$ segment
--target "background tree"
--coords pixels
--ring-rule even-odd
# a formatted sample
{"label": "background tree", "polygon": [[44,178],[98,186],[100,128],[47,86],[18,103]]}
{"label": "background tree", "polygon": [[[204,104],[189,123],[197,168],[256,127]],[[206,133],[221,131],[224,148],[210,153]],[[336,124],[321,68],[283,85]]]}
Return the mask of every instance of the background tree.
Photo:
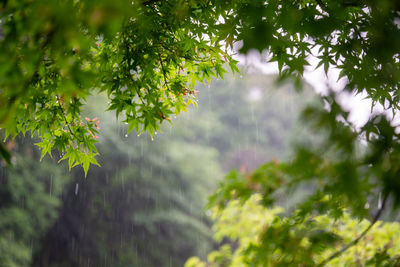
{"label": "background tree", "polygon": [[37,167],[39,155],[38,151],[33,149],[33,144],[27,139],[23,140],[19,139],[16,143],[8,143],[8,147],[13,146],[13,155],[15,163],[12,168],[0,167],[0,261],[0,265],[10,267],[27,266],[31,263],[32,257],[40,246],[42,238],[58,217],[58,209],[62,203],[60,198],[64,187],[70,180],[65,173],[66,169],[56,165],[56,163],[49,160],[44,160],[38,169]]}

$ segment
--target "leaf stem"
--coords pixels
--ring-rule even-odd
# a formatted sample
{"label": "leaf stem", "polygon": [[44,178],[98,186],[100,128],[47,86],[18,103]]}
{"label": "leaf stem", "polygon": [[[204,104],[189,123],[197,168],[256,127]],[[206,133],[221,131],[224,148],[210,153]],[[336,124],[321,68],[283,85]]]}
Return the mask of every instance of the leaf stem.
{"label": "leaf stem", "polygon": [[159,58],[161,67],[162,69],[162,71],[164,79],[165,85],[170,92],[170,89],[168,84],[166,75],[167,75],[162,62],[161,54],[159,52],[158,54]]}
{"label": "leaf stem", "polygon": [[382,214],[383,210],[385,209],[385,205],[388,197],[387,193],[382,201],[382,205],[380,208],[377,212],[369,226],[355,239],[346,245],[341,249],[330,256],[324,260],[319,264],[316,266],[323,266],[335,258],[339,256],[351,247],[357,244],[369,231],[376,223]]}

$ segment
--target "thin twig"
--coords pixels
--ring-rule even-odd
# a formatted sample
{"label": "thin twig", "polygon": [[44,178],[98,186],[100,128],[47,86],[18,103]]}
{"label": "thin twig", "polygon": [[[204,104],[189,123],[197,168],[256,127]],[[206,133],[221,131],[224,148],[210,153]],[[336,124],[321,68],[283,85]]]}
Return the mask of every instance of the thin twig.
{"label": "thin twig", "polygon": [[[130,72],[131,66],[131,65],[128,61],[128,65],[129,69],[125,69],[126,74],[129,78],[132,83],[134,83],[136,82]],[[144,99],[140,92],[140,88],[134,86],[136,92],[139,98],[140,102],[144,105],[145,105]],[[124,33],[123,37],[126,54],[130,54],[129,46],[126,40],[128,38],[124,38],[126,37]]]}
{"label": "thin twig", "polygon": [[388,195],[385,195],[384,199],[383,200],[381,208],[377,212],[369,226],[355,239],[349,243],[340,250],[334,253],[326,259],[324,260],[319,264],[316,266],[323,266],[335,258],[339,256],[351,247],[357,244],[368,232],[376,223],[382,214],[383,210],[384,210]]}
{"label": "thin twig", "polygon": [[164,66],[162,62],[161,54],[159,53],[158,53],[160,61],[161,66],[164,79],[165,85],[170,92],[170,89],[168,85],[166,74],[166,72],[164,68]]}
{"label": "thin twig", "polygon": [[59,108],[61,109],[61,113],[65,122],[64,126],[65,125],[66,125],[71,135],[75,138],[80,142],[83,142],[83,140],[79,140],[81,139],[77,137],[74,133],[70,127],[70,125],[67,120],[65,113],[65,110],[61,103],[60,97],[56,96],[57,100],[58,105],[59,103]]}
{"label": "thin twig", "polygon": [[182,59],[190,61],[203,62],[205,63],[209,61],[205,59],[196,58],[198,59],[191,58],[187,56],[180,54],[177,53],[177,51],[175,51],[161,43],[162,44],[160,44],[163,49],[167,50],[173,54],[175,54]]}
{"label": "thin twig", "polygon": [[[141,89],[136,86],[134,84],[133,87],[134,87],[138,97],[139,97],[140,102],[144,105],[145,105],[144,98],[141,94],[140,90]],[[134,83],[136,82],[130,73],[129,72],[128,76],[133,84]]]}

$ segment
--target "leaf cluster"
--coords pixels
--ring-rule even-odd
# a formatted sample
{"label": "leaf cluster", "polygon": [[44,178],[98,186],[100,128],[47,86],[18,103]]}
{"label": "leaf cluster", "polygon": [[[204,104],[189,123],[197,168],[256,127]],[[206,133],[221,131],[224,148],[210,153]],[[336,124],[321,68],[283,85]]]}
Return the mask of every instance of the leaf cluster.
{"label": "leaf cluster", "polygon": [[[42,157],[57,148],[63,159],[68,159],[70,167],[81,165],[86,173],[90,164],[98,164],[94,158],[97,154],[96,143],[98,125],[94,119],[84,120],[81,116],[82,107],[88,95],[106,91],[109,98],[109,110],[115,110],[117,115],[122,114],[124,121],[129,124],[128,132],[135,129],[138,134],[147,131],[152,137],[162,122],[179,113],[195,102],[194,84],[198,82],[211,81],[211,77],[223,77],[226,61],[233,70],[237,70],[236,63],[223,48],[216,24],[219,24],[219,14],[209,1],[136,1],[132,2],[103,0],[98,2],[78,1],[49,2],[45,1],[6,1],[0,11],[1,30],[0,49],[0,75],[4,77],[0,81],[0,127],[5,129],[7,138],[30,132],[41,140],[37,145],[42,149]],[[8,151],[2,148],[1,155],[9,162]]]}

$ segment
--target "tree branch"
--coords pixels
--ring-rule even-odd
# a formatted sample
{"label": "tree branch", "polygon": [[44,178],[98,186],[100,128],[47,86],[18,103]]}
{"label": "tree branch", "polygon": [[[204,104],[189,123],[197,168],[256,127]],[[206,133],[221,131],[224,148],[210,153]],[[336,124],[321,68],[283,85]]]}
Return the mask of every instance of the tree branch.
{"label": "tree branch", "polygon": [[322,267],[335,258],[339,256],[351,247],[357,244],[368,232],[376,223],[382,214],[382,213],[385,208],[385,206],[388,196],[389,195],[385,195],[381,207],[373,218],[373,219],[369,226],[355,239],[346,245],[340,250],[334,253],[326,259],[321,262],[321,263],[316,266],[320,266]]}
{"label": "tree branch", "polygon": [[164,66],[162,62],[161,54],[159,52],[158,54],[161,66],[164,79],[165,86],[166,86],[169,91],[170,91],[170,89],[168,85],[166,74],[166,72],[164,68]]}
{"label": "tree branch", "polygon": [[65,110],[61,103],[61,100],[59,96],[56,96],[57,102],[61,111],[61,113],[63,117],[64,121],[64,126],[66,125],[70,134],[79,142],[83,143],[84,141],[76,136],[74,132],[72,130],[69,123],[68,122],[65,114]]}

